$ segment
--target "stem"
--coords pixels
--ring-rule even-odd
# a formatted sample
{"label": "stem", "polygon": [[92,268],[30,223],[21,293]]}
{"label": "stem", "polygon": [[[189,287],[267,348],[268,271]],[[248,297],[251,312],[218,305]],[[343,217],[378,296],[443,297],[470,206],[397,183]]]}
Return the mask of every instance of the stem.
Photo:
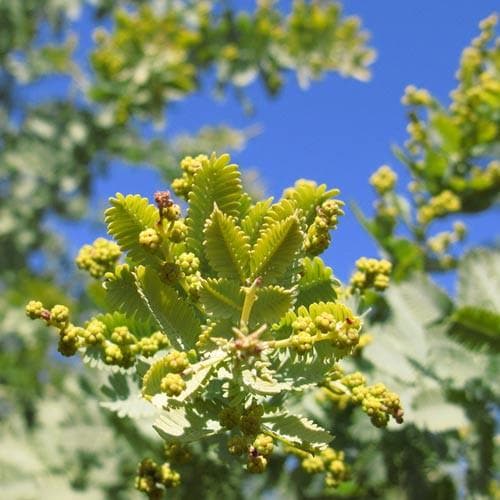
{"label": "stem", "polygon": [[[291,346],[291,337],[280,340],[269,341],[265,342],[265,348],[272,348],[276,349],[287,348]],[[325,334],[319,333],[313,335],[311,339],[313,343],[333,339],[335,336],[335,332]]]}
{"label": "stem", "polygon": [[241,315],[240,322],[240,328],[246,335],[248,332],[248,324],[250,317],[251,311],[255,302],[257,298],[257,290],[260,286],[262,281],[259,277],[254,280],[251,286],[244,289],[245,293],[245,298]]}
{"label": "stem", "polygon": [[306,451],[299,448],[293,443],[285,438],[267,428],[266,429],[263,425],[262,429],[263,433],[281,442],[290,449],[291,452],[298,456],[302,458],[307,458],[311,456],[311,452]]}

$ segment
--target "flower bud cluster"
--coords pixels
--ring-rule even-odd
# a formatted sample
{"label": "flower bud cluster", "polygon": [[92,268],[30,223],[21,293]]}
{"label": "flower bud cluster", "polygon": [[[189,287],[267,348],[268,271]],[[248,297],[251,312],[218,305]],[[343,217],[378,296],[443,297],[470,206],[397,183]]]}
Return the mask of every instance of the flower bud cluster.
{"label": "flower bud cluster", "polygon": [[119,246],[115,243],[104,238],[97,238],[92,245],[84,245],[80,250],[76,258],[76,264],[79,268],[87,271],[93,278],[101,278],[107,272],[112,271],[118,260],[121,254]]}
{"label": "flower bud cluster", "polygon": [[305,244],[305,248],[308,253],[312,255],[316,255],[321,253],[329,246],[330,240],[329,230],[336,229],[339,217],[345,214],[342,208],[344,206],[344,202],[334,199],[330,199],[323,202],[321,206],[317,208],[317,214],[313,223],[308,229]]}
{"label": "flower bud cluster", "polygon": [[163,366],[168,373],[163,377],[160,383],[161,391],[172,397],[178,396],[186,388],[186,384],[181,374],[190,364],[189,358],[187,353],[175,350],[171,350],[162,360]]}
{"label": "flower bud cluster", "polygon": [[375,189],[379,195],[383,195],[389,192],[393,191],[397,181],[397,175],[388,165],[383,165],[374,172],[370,178],[369,182]]}
{"label": "flower bud cluster", "polygon": [[314,322],[309,316],[304,316],[302,317],[298,317],[292,324],[293,334],[291,338],[291,347],[300,354],[302,354],[312,349],[314,342],[315,327]]}
{"label": "flower bud cluster", "polygon": [[[211,335],[212,335],[215,324],[215,323],[209,321],[209,322],[201,327],[201,334],[200,334],[196,343],[196,348],[201,350],[205,348],[209,343]],[[201,287],[201,282],[200,284],[200,289]]]}
{"label": "flower bud cluster", "polygon": [[404,95],[401,100],[402,104],[409,106],[429,106],[433,103],[433,99],[429,92],[425,89],[417,89],[414,85],[410,85],[405,88]]}
{"label": "flower bud cluster", "polygon": [[162,498],[165,488],[171,488],[179,486],[181,479],[180,474],[172,469],[169,463],[158,464],[151,459],[144,459],[139,465],[138,472],[135,481],[135,487],[140,491],[147,494],[152,499]]}
{"label": "flower bud cluster", "polygon": [[429,199],[428,202],[420,207],[417,214],[417,219],[421,224],[426,225],[430,223],[433,220],[437,218],[443,217],[451,213],[459,211],[461,207],[461,199],[450,190],[444,190],[439,194]]}
{"label": "flower bud cluster", "polygon": [[370,288],[374,288],[379,291],[385,290],[389,284],[389,277],[392,270],[392,264],[388,261],[384,259],[377,259],[362,257],[356,261],[356,270],[351,277],[350,284],[353,289],[363,291]]}
{"label": "flower bud cluster", "polygon": [[166,232],[168,239],[174,243],[181,243],[187,238],[188,228],[183,219],[180,219],[173,222],[168,228]]}
{"label": "flower bud cluster", "polygon": [[[198,270],[192,274],[185,275],[185,281],[187,288],[188,293],[191,299],[195,301],[199,299],[202,286],[202,277],[200,272]],[[208,330],[205,329],[201,335],[204,335]]]}
{"label": "flower bud cluster", "polygon": [[26,313],[32,319],[42,319],[49,325],[56,327],[59,331],[59,342],[58,351],[65,356],[73,356],[79,348],[99,346],[102,350],[104,363],[127,368],[133,365],[138,354],[147,357],[152,356],[161,349],[169,345],[168,338],[162,332],[158,331],[148,336],[137,339],[126,326],[117,326],[110,332],[105,324],[95,317],[86,323],[84,327],[78,327],[71,323],[68,307],[61,305],[55,305],[51,310],[45,309],[42,303],[37,301],[30,301],[26,307]]}
{"label": "flower bud cluster", "polygon": [[301,465],[304,471],[310,474],[318,474],[326,471],[325,480],[325,486],[334,488],[338,486],[341,482],[346,481],[349,477],[350,472],[348,467],[345,462],[345,456],[343,452],[334,450],[335,449],[329,447],[316,455],[311,455],[303,459]]}
{"label": "flower bud cluster", "polygon": [[247,454],[247,471],[251,473],[262,473],[266,469],[268,462],[267,458],[271,455],[274,449],[274,441],[272,437],[260,432],[261,428],[261,421],[264,411],[263,405],[254,403],[246,409],[235,407],[224,407],[219,414],[219,422],[225,428],[232,431],[233,435],[228,440],[227,447],[230,454],[239,456]]}
{"label": "flower bud cluster", "polygon": [[181,168],[183,172],[181,177],[173,180],[172,184],[172,188],[177,195],[187,200],[192,187],[194,177],[196,173],[201,167],[203,162],[208,161],[208,156],[201,154],[193,158],[190,156],[185,157],[181,162]]}
{"label": "flower bud cluster", "polygon": [[176,258],[175,262],[184,276],[190,276],[194,274],[198,271],[200,265],[200,261],[198,257],[194,253],[188,252],[184,252]]}
{"label": "flower bud cluster", "polygon": [[463,240],[466,235],[466,225],[459,221],[456,221],[453,225],[453,231],[447,231],[441,232],[432,237],[427,240],[427,244],[430,250],[434,253],[438,255],[442,255],[446,253],[452,244],[456,243]]}
{"label": "flower bud cluster", "polygon": [[366,386],[362,384],[352,387],[353,400],[357,403],[360,404],[363,410],[370,418],[373,425],[377,427],[385,427],[389,421],[391,415],[397,423],[403,423],[403,411],[400,399],[398,395],[388,390],[382,382],[371,386]]}
{"label": "flower bud cluster", "polygon": [[324,311],[313,319],[309,316],[299,316],[292,324],[292,334],[290,338],[290,347],[301,355],[311,350],[315,343],[321,341],[330,341],[342,353],[350,352],[357,344],[359,340],[359,332],[361,328],[361,322],[359,318],[352,316],[339,320],[332,314]]}
{"label": "flower bud cluster", "polygon": [[158,249],[161,243],[161,236],[156,230],[152,228],[148,228],[140,232],[139,237],[139,242],[141,246],[148,250],[154,251]]}
{"label": "flower bud cluster", "polygon": [[174,262],[163,262],[160,269],[159,274],[161,280],[168,284],[174,284],[178,282],[182,275],[181,271],[178,265]]}

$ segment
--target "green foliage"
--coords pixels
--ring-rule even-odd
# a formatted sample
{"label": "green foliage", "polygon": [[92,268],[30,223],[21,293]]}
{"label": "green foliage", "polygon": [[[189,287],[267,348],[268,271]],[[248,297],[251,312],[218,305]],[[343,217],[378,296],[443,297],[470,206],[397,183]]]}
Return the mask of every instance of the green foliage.
{"label": "green foliage", "polygon": [[204,232],[205,238],[205,252],[210,267],[219,275],[224,278],[233,279],[243,282],[248,274],[249,256],[250,246],[246,234],[239,228],[231,217],[221,212],[215,203],[214,211],[207,221]]}
{"label": "green foliage", "polygon": [[166,333],[172,345],[180,349],[188,349],[192,348],[200,332],[200,326],[199,321],[193,309],[186,301],[182,299],[174,288],[161,282],[155,272],[151,268],[138,267],[136,270],[137,288],[141,297],[150,311],[152,316],[158,324],[162,331]]}
{"label": "green foliage", "polygon": [[161,118],[164,106],[183,98],[198,89],[204,73],[209,68],[215,68],[219,93],[229,85],[241,90],[259,77],[271,95],[278,93],[283,84],[283,74],[290,70],[296,71],[300,83],[304,86],[311,80],[320,78],[325,72],[334,71],[363,80],[369,77],[368,66],[373,58],[373,52],[365,46],[367,35],[360,31],[359,22],[356,18],[342,18],[340,6],[333,2],[316,3],[296,2],[287,17],[269,1],[258,3],[254,12],[234,12],[226,7],[219,8],[219,2],[210,1],[197,4],[184,3],[159,7],[146,5],[133,12],[120,10],[115,14],[115,28],[110,34],[102,30],[96,33],[97,46],[92,55],[92,63],[97,77],[91,90],[92,99],[110,106],[118,122],[124,123],[132,116]]}
{"label": "green foliage", "polygon": [[496,33],[497,15],[492,15],[480,22],[480,33],[463,52],[457,75],[458,85],[451,93],[452,102],[446,108],[426,90],[408,86],[402,101],[408,108],[408,128],[409,138],[404,149],[395,149],[395,155],[409,171],[411,179],[408,199],[395,193],[397,176],[388,166],[379,167],[370,180],[379,197],[375,204],[375,215],[371,220],[357,214],[363,224],[390,257],[396,267],[394,275],[398,280],[408,275],[414,270],[445,271],[456,267],[458,260],[451,248],[466,237],[466,226],[458,220],[453,225],[452,230],[430,234],[432,223],[437,220],[460,214],[476,214],[486,210],[497,202],[500,185],[500,166],[498,162],[500,91],[498,64],[499,45]]}
{"label": "green foliage", "polygon": [[[284,198],[273,205],[267,204],[267,214],[248,205],[248,195],[243,192],[237,167],[229,164],[229,156],[185,158],[183,179],[189,181],[192,190],[187,195],[189,205],[184,236],[173,233],[173,228],[184,223],[180,208],[173,203],[168,192],[155,192],[156,207],[142,197],[118,195],[110,200],[112,206],[106,213],[108,229],[126,255],[127,265],[117,264],[114,272],[105,274],[104,283],[108,305],[115,305],[120,312],[94,318],[82,328],[72,325],[67,309],[60,305],[47,311],[41,303],[30,302],[27,309],[29,317],[42,319],[59,330],[61,354],[72,355],[79,349],[85,356],[96,356],[115,368],[104,391],[112,400],[103,405],[121,416],[140,417],[146,413],[137,396],[139,390],[159,416],[154,427],[167,442],[189,443],[216,436],[220,443],[236,436],[227,434],[226,429],[231,427],[248,450],[247,471],[263,473],[269,461],[268,454],[259,454],[258,447],[272,450],[269,444],[275,439],[301,456],[318,453],[326,448],[332,437],[327,431],[305,418],[287,412],[284,405],[291,392],[298,392],[322,383],[340,359],[352,354],[359,341],[361,321],[349,307],[340,302],[334,290],[331,272],[318,257],[309,259],[304,234],[316,219],[307,216],[320,210],[339,191],[307,184],[314,196],[303,196],[303,183],[286,191]],[[380,385],[368,390],[373,399],[361,398],[374,424],[385,427],[391,415],[400,423],[402,414],[398,397]],[[176,485],[158,479],[158,474],[148,475],[141,466],[137,481],[137,488],[147,493]],[[259,218],[262,224],[249,223],[243,226],[258,232],[254,244],[239,224],[248,213]],[[345,478],[345,473],[331,469],[325,476],[326,485],[335,486]],[[329,302],[314,302],[295,308],[295,298],[302,292],[303,301],[320,294]],[[373,410],[377,397],[387,399],[386,407]],[[148,233],[146,246],[145,230],[157,235],[153,247]],[[250,446],[250,440],[259,435],[258,445]],[[203,253],[207,262],[199,269],[194,263],[203,262]],[[153,322],[160,332],[151,333]],[[192,282],[199,285],[193,294]]]}

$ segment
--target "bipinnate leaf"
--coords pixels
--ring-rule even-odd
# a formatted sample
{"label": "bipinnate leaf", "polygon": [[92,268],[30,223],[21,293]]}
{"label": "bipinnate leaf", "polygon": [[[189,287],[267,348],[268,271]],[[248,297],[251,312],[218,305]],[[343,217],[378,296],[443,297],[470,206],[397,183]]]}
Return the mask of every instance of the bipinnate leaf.
{"label": "bipinnate leaf", "polygon": [[474,306],[496,312],[500,311],[500,250],[496,249],[490,249],[480,248],[474,250],[466,255],[460,262],[458,272],[458,297],[457,301],[460,306]]}
{"label": "bipinnate leaf", "polygon": [[297,216],[293,215],[285,219],[268,226],[263,229],[251,253],[250,260],[251,277],[255,278],[260,276],[265,284],[273,284],[285,275],[288,269],[292,267],[299,251],[302,247],[303,241],[303,234],[301,230]]}
{"label": "bipinnate leaf", "polygon": [[327,431],[310,420],[304,417],[285,412],[283,413],[265,415],[263,418],[263,427],[267,430],[293,445],[300,447],[301,449],[320,450],[326,447],[333,440],[333,436]]}
{"label": "bipinnate leaf", "polygon": [[256,326],[266,323],[270,325],[276,322],[290,310],[294,303],[296,290],[294,289],[287,289],[283,287],[274,285],[270,285],[258,289],[257,296],[257,300],[252,309],[251,324]]}
{"label": "bipinnate leaf", "polygon": [[162,282],[156,273],[150,268],[140,266],[135,270],[136,281],[139,293],[154,318],[164,333],[168,336],[169,340],[174,347],[181,350],[187,350],[193,348],[200,333],[200,323],[193,308],[189,305],[187,301],[181,298],[176,290],[171,286]]}
{"label": "bipinnate leaf", "polygon": [[332,269],[324,264],[323,260],[319,257],[312,258],[307,257],[302,260],[302,274],[298,286],[297,306],[303,305],[308,306],[313,303],[322,301],[327,302],[335,300],[337,297],[334,286],[340,286],[340,283],[334,278]]}
{"label": "bipinnate leaf", "polygon": [[237,165],[229,164],[230,158],[227,153],[217,158],[214,153],[209,160],[203,163],[202,167],[196,172],[189,198],[188,218],[186,222],[189,229],[187,242],[190,250],[201,256],[203,252],[204,230],[206,221],[210,216],[216,204],[221,212],[239,219],[242,199],[244,194],[239,171]]}
{"label": "bipinnate leaf", "polygon": [[141,264],[157,266],[160,264],[160,258],[143,248],[139,242],[139,234],[144,230],[150,228],[155,228],[159,219],[158,209],[153,205],[149,204],[148,200],[138,195],[124,195],[117,193],[115,197],[110,199],[111,207],[106,210],[105,215],[105,220],[109,233],[116,241],[120,246],[121,250],[127,253],[128,258],[137,264]]}
{"label": "bipinnate leaf", "polygon": [[204,233],[205,239],[204,244],[205,254],[209,264],[213,271],[222,277],[232,279],[239,279],[243,284],[248,275],[248,266],[250,247],[248,238],[241,228],[238,227],[234,218],[221,212],[216,205],[210,217],[206,222]]}
{"label": "bipinnate leaf", "polygon": [[110,400],[99,403],[101,406],[117,414],[119,418],[129,417],[135,419],[154,416],[158,411],[141,396],[141,392],[136,381],[132,380],[132,378],[122,373],[114,373],[108,377],[108,385],[104,385],[101,389],[104,394]]}
{"label": "bipinnate leaf", "polygon": [[471,349],[477,349],[484,348],[491,352],[500,353],[500,314],[482,308],[469,306],[465,306],[457,309],[452,315],[450,323],[448,327],[448,334]]}
{"label": "bipinnate leaf", "polygon": [[219,433],[222,429],[218,419],[219,407],[215,402],[197,401],[190,404],[189,407],[181,406],[167,410],[158,418],[154,425],[155,429],[162,438],[169,442],[190,443]]}
{"label": "bipinnate leaf", "polygon": [[240,224],[245,233],[248,237],[251,244],[255,243],[258,236],[266,215],[272,203],[273,198],[268,198],[267,200],[263,200],[258,202],[249,209],[247,214]]}
{"label": "bipinnate leaf", "polygon": [[240,318],[244,299],[244,295],[238,282],[224,278],[214,279],[212,277],[202,281],[202,286],[200,292],[200,300],[208,313],[218,318],[230,318],[236,321]]}
{"label": "bipinnate leaf", "polygon": [[117,266],[113,276],[107,276],[107,279],[103,285],[106,291],[106,301],[110,308],[120,312],[130,317],[134,317],[140,320],[150,320],[151,314],[138,291],[135,277],[132,270],[127,265]]}
{"label": "bipinnate leaf", "polygon": [[413,399],[413,406],[409,411],[405,412],[405,421],[412,423],[431,432],[443,432],[466,427],[469,423],[464,411],[461,407],[446,400],[444,392],[441,389],[437,388],[421,388],[419,392]]}

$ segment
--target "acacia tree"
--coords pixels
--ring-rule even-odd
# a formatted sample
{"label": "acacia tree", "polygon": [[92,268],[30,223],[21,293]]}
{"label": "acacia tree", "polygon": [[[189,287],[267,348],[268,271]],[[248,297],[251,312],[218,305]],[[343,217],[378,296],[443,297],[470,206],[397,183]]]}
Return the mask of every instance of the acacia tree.
{"label": "acacia tree", "polygon": [[[162,497],[165,488],[177,487],[182,479],[174,464],[190,460],[184,445],[206,439],[222,461],[225,453],[242,457],[249,473],[263,473],[277,444],[281,444],[279,452],[299,456],[306,471],[325,474],[325,486],[333,488],[348,477],[342,452],[328,447],[333,436],[316,424],[286,407],[290,396],[324,383],[338,384],[338,361],[352,353],[359,342],[362,322],[359,312],[345,305],[335,292],[331,271],[318,256],[330,245],[329,231],[336,227],[344,203],[334,198],[339,192],[306,180],[285,191],[281,201],[263,200],[254,204],[243,189],[237,166],[229,163],[228,155],[183,159],[183,176],[171,183],[177,194],[189,201],[185,218],[166,190],[155,194],[155,206],[139,196],[117,194],[105,215],[108,231],[117,243],[102,239],[82,248],[76,263],[97,278],[104,278],[105,302],[109,313],[95,316],[82,326],[73,325],[68,307],[57,304],[49,310],[40,301],[31,301],[25,310],[32,319],[41,319],[59,331],[59,353],[70,357],[80,351],[96,368],[119,367],[109,378],[106,393],[114,400],[104,405],[123,416],[155,418],[153,427],[165,441],[167,460],[161,465],[147,457],[140,464],[135,486],[152,498]],[[377,427],[384,427],[391,416],[400,424],[404,419],[399,397],[380,383],[369,387],[357,374],[341,379],[344,387]],[[378,262],[381,277],[391,271],[389,262]],[[385,288],[388,280],[374,279],[376,288]]]}
{"label": "acacia tree", "polygon": [[[60,2],[55,0],[19,2],[0,0],[2,31],[0,35],[0,158],[2,173],[0,196],[1,229],[0,284],[2,288],[0,334],[2,440],[15,434],[33,468],[16,463],[11,455],[2,456],[2,490],[29,496],[40,489],[37,478],[42,477],[65,497],[65,483],[92,496],[100,489],[115,497],[124,485],[120,478],[120,460],[125,464],[141,448],[128,432],[127,439],[132,445],[123,456],[121,444],[116,450],[115,474],[105,473],[96,477],[97,465],[114,443],[103,439],[102,446],[89,451],[89,440],[82,437],[72,451],[59,430],[63,424],[54,416],[54,397],[86,401],[100,382],[88,380],[90,374],[75,373],[73,367],[57,362],[48,352],[52,339],[44,330],[24,321],[19,309],[26,296],[38,296],[48,303],[71,303],[74,314],[85,314],[97,296],[90,300],[79,292],[76,301],[60,284],[73,282],[62,239],[47,222],[55,217],[72,220],[87,217],[86,206],[95,178],[105,171],[113,158],[128,163],[153,165],[169,180],[178,172],[178,162],[184,155],[244,146],[248,133],[219,126],[202,128],[198,135],[174,137],[160,131],[153,139],[143,136],[140,119],[161,121],[164,109],[198,89],[205,73],[217,71],[217,93],[232,87],[248,107],[242,91],[259,75],[271,95],[278,95],[287,72],[296,72],[303,84],[327,71],[339,71],[348,76],[366,79],[372,54],[356,19],[342,17],[338,4],[330,2],[314,5],[299,3],[286,16],[270,3],[260,2],[253,13],[238,13],[221,2],[178,2],[163,9],[154,2],[109,0]],[[110,417],[103,418],[96,407],[71,422],[106,432]],[[46,81],[66,84],[68,89],[35,101],[23,98],[44,89]],[[79,37],[85,47],[88,31],[102,23],[112,24],[111,34],[97,29],[91,53],[81,56]],[[61,435],[61,440],[49,447],[44,440],[47,435]],[[79,21],[82,16],[91,19],[91,28]],[[40,254],[43,258],[42,265],[30,265]],[[113,426],[121,429],[124,424],[114,421]],[[64,467],[71,460],[74,468]],[[17,412],[25,417],[17,420]],[[32,434],[26,434],[25,424]]]}

